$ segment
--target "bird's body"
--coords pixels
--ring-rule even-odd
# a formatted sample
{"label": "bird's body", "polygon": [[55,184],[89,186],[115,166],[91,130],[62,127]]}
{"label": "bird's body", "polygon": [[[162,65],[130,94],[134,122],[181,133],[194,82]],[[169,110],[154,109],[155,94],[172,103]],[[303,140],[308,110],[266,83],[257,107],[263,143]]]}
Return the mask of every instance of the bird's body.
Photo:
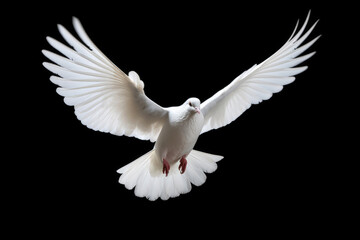
{"label": "bird's body", "polygon": [[62,26],[58,25],[59,31],[65,40],[73,49],[50,37],[47,37],[49,44],[65,56],[61,56],[43,49],[43,54],[56,64],[43,62],[44,67],[59,76],[51,76],[49,80],[60,86],[56,92],[63,97],[66,104],[74,107],[77,118],[88,128],[120,136],[125,135],[155,142],[152,150],[118,170],[121,175],[119,182],[129,189],[135,188],[135,195],[153,200],[160,198],[164,200],[189,192],[192,184],[198,186],[204,183],[206,179],[205,173],[210,173],[216,170],[217,163],[224,157],[193,150],[200,134],[225,126],[235,120],[247,109],[252,105],[268,99],[275,93],[281,91],[284,85],[291,83],[295,80],[294,76],[306,70],[307,66],[295,67],[312,56],[314,52],[301,56],[319,37],[315,38],[307,43],[302,45],[314,28],[316,23],[308,30],[304,32],[309,19],[310,12],[301,28],[297,33],[297,25],[289,40],[275,53],[263,62],[252,67],[240,75],[224,88],[202,103],[196,98],[189,98],[181,106],[164,108],[154,102],[145,95],[143,82],[133,70],[127,75],[123,72],[102,53],[90,39],[77,18],[73,18],[73,23],[75,30],[82,42],[77,39]]}
{"label": "bird's body", "polygon": [[[182,106],[168,108],[168,117],[166,120],[154,147],[157,158],[163,162],[164,158],[170,165],[170,167],[182,158],[186,158],[193,149],[203,127],[204,119],[203,115],[200,110],[194,111],[187,100]],[[197,100],[199,108],[200,101],[197,99],[193,100]]]}

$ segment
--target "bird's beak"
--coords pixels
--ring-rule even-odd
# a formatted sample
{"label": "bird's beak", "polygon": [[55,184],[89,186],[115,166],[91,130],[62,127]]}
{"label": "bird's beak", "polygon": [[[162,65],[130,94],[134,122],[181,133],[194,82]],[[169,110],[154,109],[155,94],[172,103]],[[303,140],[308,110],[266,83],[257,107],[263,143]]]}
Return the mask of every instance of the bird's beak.
{"label": "bird's beak", "polygon": [[200,114],[200,109],[196,107],[195,106],[195,111]]}

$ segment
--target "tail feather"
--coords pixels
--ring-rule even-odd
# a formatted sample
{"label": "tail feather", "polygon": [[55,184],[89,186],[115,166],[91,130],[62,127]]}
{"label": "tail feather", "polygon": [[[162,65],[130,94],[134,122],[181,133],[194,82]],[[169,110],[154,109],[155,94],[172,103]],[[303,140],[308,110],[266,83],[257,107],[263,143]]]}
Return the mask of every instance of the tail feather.
{"label": "tail feather", "polygon": [[[150,174],[151,161],[155,156],[154,149],[139,158],[116,171],[121,174],[119,181],[120,183],[125,185],[126,188],[130,190],[135,187],[135,195],[139,197],[145,197],[152,201],[158,199],[159,197],[163,200],[167,200],[171,197],[176,197],[182,194],[188,193],[192,188],[191,184],[198,186],[202,185],[206,181],[206,177],[205,173],[213,173],[217,168],[216,162],[220,161],[223,157],[194,150],[191,151],[187,158],[187,168],[184,174],[180,174],[180,171],[171,171],[167,177],[163,174],[157,175]],[[178,168],[179,163],[177,163],[171,167],[174,168]]]}
{"label": "tail feather", "polygon": [[136,184],[139,178],[139,176],[143,175],[144,172],[147,168],[147,162],[149,162],[153,151],[151,151],[140,157],[134,161],[125,166],[121,168],[117,171],[118,173],[122,174],[119,180],[120,183],[124,184],[126,188],[130,190],[135,187]]}

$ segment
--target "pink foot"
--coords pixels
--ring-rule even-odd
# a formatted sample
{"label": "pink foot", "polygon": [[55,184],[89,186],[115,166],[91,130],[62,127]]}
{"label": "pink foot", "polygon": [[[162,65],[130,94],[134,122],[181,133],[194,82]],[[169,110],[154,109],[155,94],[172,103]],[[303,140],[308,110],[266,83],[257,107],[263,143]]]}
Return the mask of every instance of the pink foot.
{"label": "pink foot", "polygon": [[187,161],[185,158],[186,157],[182,157],[180,161],[179,169],[181,174],[182,174],[186,171]]}
{"label": "pink foot", "polygon": [[170,168],[170,166],[168,162],[166,161],[168,160],[163,159],[163,173],[167,175],[166,176],[167,178]]}

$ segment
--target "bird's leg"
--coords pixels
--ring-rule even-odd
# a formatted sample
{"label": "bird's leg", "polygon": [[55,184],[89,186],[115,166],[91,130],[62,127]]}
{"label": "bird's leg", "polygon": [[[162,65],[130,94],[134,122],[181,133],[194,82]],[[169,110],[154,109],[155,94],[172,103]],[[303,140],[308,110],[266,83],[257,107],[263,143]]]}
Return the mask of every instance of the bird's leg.
{"label": "bird's leg", "polygon": [[166,176],[167,178],[170,168],[170,166],[167,160],[163,159],[163,173],[167,175]]}
{"label": "bird's leg", "polygon": [[185,156],[183,156],[180,161],[179,169],[181,174],[183,174],[185,172],[187,164],[187,159],[186,161]]}

